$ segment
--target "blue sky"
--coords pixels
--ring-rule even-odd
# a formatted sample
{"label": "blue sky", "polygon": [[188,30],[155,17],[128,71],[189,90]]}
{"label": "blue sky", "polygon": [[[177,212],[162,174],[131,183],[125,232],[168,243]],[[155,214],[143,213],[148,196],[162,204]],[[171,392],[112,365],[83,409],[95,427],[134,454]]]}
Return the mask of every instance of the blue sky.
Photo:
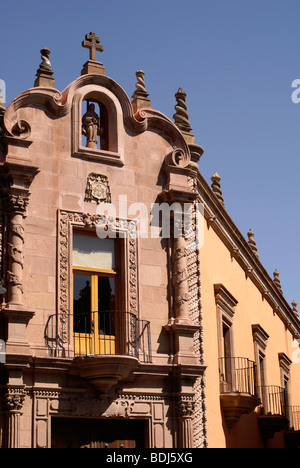
{"label": "blue sky", "polygon": [[88,57],[88,51],[80,47],[85,34],[93,30],[100,36],[105,52],[98,57],[105,65],[107,74],[121,85],[131,97],[135,87],[135,73],[139,68],[145,71],[147,88],[154,108],[173,118],[176,92],[180,86],[186,91],[191,126],[198,143],[206,150],[200,163],[200,169],[208,182],[215,171],[220,174],[223,193],[227,210],[246,239],[249,228],[254,230],[261,261],[271,276],[278,268],[284,294],[289,303],[294,299],[300,303],[299,182],[300,104],[293,104],[291,97],[293,80],[300,79],[300,0],[167,0],[146,0],[72,1],[15,0],[1,4],[1,26],[0,79],[5,80],[7,104],[22,91],[33,86],[36,71],[40,63],[40,49],[46,46],[51,49],[51,63],[55,73],[56,87],[61,91],[80,74],[82,66]]}

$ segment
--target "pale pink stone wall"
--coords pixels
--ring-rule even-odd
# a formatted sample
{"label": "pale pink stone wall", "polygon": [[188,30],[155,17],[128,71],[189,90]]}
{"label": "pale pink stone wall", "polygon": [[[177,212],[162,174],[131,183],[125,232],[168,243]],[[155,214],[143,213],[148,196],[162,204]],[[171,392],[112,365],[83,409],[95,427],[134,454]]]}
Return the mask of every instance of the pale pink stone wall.
{"label": "pale pink stone wall", "polygon": [[[162,190],[164,181],[161,169],[164,158],[173,148],[162,136],[151,131],[132,136],[123,127],[125,163],[123,168],[74,157],[72,157],[71,113],[62,118],[53,118],[37,108],[19,109],[18,117],[29,122],[32,130],[30,138],[34,141],[27,151],[33,165],[39,167],[40,172],[35,178],[30,189],[31,194],[27,217],[25,223],[24,304],[36,312],[27,329],[29,343],[34,346],[38,355],[44,342],[44,329],[48,316],[56,312],[56,283],[57,227],[57,209],[63,209],[96,213],[96,205],[83,202],[88,175],[92,172],[99,172],[108,177],[113,201],[118,211],[119,196],[126,195],[128,206],[135,202],[145,203],[150,213],[152,203],[157,202],[157,197]],[[161,239],[149,239],[138,239],[139,252],[140,306],[140,318],[151,320],[151,333],[153,352],[157,352],[158,347],[167,352],[168,338],[165,334],[166,346],[161,344],[162,327],[168,322],[167,273],[167,255],[161,244]],[[133,212],[133,217],[139,215]]]}

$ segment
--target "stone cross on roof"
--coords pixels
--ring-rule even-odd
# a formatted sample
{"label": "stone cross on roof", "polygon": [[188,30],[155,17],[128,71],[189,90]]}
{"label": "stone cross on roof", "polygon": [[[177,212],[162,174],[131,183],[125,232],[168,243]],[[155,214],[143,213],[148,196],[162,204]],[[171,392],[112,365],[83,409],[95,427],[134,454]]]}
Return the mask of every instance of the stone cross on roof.
{"label": "stone cross on roof", "polygon": [[90,60],[95,61],[96,61],[96,51],[103,52],[104,48],[103,45],[100,45],[100,38],[96,36],[96,32],[91,32],[88,34],[86,34],[85,39],[82,43],[82,47],[90,49]]}

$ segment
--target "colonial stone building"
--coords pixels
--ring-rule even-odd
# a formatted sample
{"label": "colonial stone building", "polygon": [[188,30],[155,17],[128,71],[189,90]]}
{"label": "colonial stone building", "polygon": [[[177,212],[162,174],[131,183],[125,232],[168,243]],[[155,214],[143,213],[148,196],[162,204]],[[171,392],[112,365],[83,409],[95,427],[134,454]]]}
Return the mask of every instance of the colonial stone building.
{"label": "colonial stone building", "polygon": [[83,67],[81,75],[62,92],[57,91],[48,48],[41,50],[42,60],[33,87],[15,98],[6,109],[1,106],[0,213],[1,291],[0,336],[2,347],[0,370],[1,400],[0,425],[2,447],[65,447],[192,448],[243,446],[263,447],[298,445],[299,353],[300,324],[296,304],[288,305],[282,293],[277,271],[273,281],[260,263],[253,231],[246,241],[226,211],[218,174],[213,174],[211,187],[204,179],[199,169],[203,148],[196,143],[189,121],[184,90],[180,88],[176,94],[174,122],[151,107],[142,70],[137,71],[136,89],[131,99],[117,82],[107,76],[103,64],[97,61],[96,52],[104,50],[94,33],[89,33],[82,45],[90,49],[90,57]]}

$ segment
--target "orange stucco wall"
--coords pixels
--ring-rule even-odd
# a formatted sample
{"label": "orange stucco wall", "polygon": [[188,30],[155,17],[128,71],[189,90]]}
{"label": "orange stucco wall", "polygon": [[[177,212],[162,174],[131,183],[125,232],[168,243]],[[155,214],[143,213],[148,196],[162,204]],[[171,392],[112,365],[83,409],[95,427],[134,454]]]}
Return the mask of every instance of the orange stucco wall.
{"label": "orange stucco wall", "polygon": [[[226,423],[222,415],[219,386],[217,312],[214,291],[214,284],[222,283],[238,302],[233,320],[234,357],[245,357],[254,361],[254,347],[252,329],[252,324],[259,324],[269,335],[266,351],[266,385],[282,385],[278,353],[285,353],[292,361],[290,377],[290,405],[300,405],[300,365],[297,361],[299,356],[295,350],[295,342],[293,337],[279,317],[273,313],[273,310],[252,281],[246,277],[245,273],[236,260],[232,258],[229,251],[212,228],[205,223],[204,243],[201,252],[202,298],[203,314],[205,361],[207,366],[206,383],[208,434],[209,448],[234,446],[238,444],[246,447],[263,446],[263,442],[259,430],[255,414],[244,415],[229,434]],[[277,434],[268,444],[280,446],[284,439]]]}

